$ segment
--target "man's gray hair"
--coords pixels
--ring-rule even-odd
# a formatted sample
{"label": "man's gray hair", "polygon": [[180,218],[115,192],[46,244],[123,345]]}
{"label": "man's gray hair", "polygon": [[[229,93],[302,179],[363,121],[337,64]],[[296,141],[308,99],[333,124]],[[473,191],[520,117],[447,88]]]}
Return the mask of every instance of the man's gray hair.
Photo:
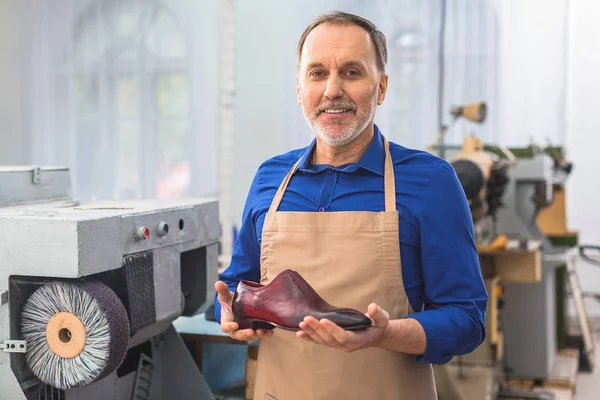
{"label": "man's gray hair", "polygon": [[334,11],[320,16],[314,20],[305,30],[302,35],[298,44],[297,56],[299,66],[303,46],[308,35],[313,29],[322,24],[340,25],[344,26],[355,25],[360,27],[369,33],[371,39],[375,47],[377,62],[377,68],[381,73],[385,73],[387,62],[387,54],[386,37],[371,21],[356,15],[338,11]]}

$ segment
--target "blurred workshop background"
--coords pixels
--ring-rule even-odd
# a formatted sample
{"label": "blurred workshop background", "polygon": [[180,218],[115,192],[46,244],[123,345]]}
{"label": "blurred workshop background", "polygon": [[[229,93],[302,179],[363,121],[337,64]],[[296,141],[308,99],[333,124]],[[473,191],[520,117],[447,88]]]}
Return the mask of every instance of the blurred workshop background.
{"label": "blurred workshop background", "polygon": [[[564,212],[568,230],[578,233],[578,244],[600,245],[599,127],[600,57],[597,41],[600,36],[600,2],[596,0],[236,0],[0,0],[0,165],[62,165],[70,167],[73,196],[82,200],[203,197],[218,198],[221,229],[221,268],[225,266],[239,227],[246,194],[258,165],[271,156],[309,144],[314,136],[298,105],[295,91],[297,42],[304,29],[316,15],[333,10],[349,11],[372,19],[388,38],[390,88],[384,105],[377,112],[376,122],[389,139],[408,147],[424,149],[434,141],[442,126],[452,124],[445,133],[444,144],[461,147],[464,139],[474,134],[485,144],[506,148],[559,147],[573,167],[564,186]],[[600,293],[600,268],[578,257],[575,264],[583,293]],[[461,117],[453,123],[452,107],[485,101],[487,115],[481,124]],[[600,318],[600,304],[592,295],[584,298],[588,319]],[[576,304],[569,299],[567,316],[577,318]]]}

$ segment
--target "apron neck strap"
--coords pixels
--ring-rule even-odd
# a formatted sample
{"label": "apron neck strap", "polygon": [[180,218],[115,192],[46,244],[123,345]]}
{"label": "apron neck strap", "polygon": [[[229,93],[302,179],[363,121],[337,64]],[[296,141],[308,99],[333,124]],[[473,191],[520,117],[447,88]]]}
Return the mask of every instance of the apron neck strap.
{"label": "apron neck strap", "polygon": [[302,158],[300,158],[294,165],[287,174],[285,178],[280,185],[269,208],[269,213],[273,213],[276,212],[283,197],[285,191],[295,171],[301,162]]}
{"label": "apron neck strap", "polygon": [[396,212],[396,200],[395,177],[393,163],[389,148],[389,143],[387,139],[383,137],[384,142],[385,156],[384,180],[385,202],[385,212]]}
{"label": "apron neck strap", "polygon": [[[393,164],[389,149],[389,144],[386,138],[383,136],[384,143],[385,157],[384,180],[385,202],[385,212],[396,212],[396,199],[395,180]],[[299,159],[290,170],[280,185],[271,203],[269,210],[270,214],[276,212],[279,206],[289,182],[300,163],[301,159]]]}

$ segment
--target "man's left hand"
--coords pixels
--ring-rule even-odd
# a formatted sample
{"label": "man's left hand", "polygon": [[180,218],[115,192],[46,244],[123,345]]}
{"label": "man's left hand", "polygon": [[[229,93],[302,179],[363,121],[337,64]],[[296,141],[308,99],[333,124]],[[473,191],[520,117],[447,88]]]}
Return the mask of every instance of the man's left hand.
{"label": "man's left hand", "polygon": [[372,326],[365,330],[355,331],[347,331],[329,320],[325,319],[318,320],[308,315],[300,324],[301,331],[297,331],[297,336],[302,339],[311,342],[332,347],[347,352],[353,352],[353,351],[377,345],[389,323],[389,314],[375,303],[369,305],[367,313],[365,315],[372,320]]}

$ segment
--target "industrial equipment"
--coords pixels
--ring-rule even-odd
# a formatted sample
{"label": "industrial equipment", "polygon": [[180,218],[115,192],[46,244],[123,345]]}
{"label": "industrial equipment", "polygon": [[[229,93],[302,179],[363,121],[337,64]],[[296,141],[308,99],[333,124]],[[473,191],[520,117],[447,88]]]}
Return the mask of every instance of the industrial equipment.
{"label": "industrial equipment", "polygon": [[[487,150],[479,137],[473,135],[464,139],[461,147],[444,145],[443,139],[449,127],[442,126],[441,132],[427,150],[449,161],[456,173],[465,193],[472,216],[476,242],[478,250],[482,247],[492,250],[499,249],[504,250],[507,243],[506,236],[496,236],[493,226],[499,209],[503,204],[503,195],[509,180],[509,170],[515,163],[515,156],[509,151],[501,148],[499,152]],[[486,313],[486,338],[476,351],[466,356],[456,357],[448,364],[434,367],[437,389],[444,399],[453,400],[466,400],[488,398],[495,398],[500,390],[500,384],[504,379],[501,361],[503,353],[503,336],[498,321],[503,302],[503,287],[495,270],[491,275],[483,275],[489,298]],[[487,112],[486,103],[480,102],[462,106],[455,106],[451,108],[452,123],[461,117],[476,123],[484,123]]]}
{"label": "industrial equipment", "polygon": [[532,152],[531,157],[521,157],[517,165],[511,169],[510,180],[504,197],[506,206],[499,210],[496,227],[497,231],[521,242],[539,242],[541,246],[541,282],[537,284],[525,284],[517,283],[505,285],[505,303],[502,323],[505,331],[505,354],[510,373],[517,377],[544,379],[550,375],[558,347],[556,335],[556,285],[555,281],[556,269],[564,265],[564,261],[556,261],[555,255],[566,256],[567,247],[554,245],[539,228],[537,218],[541,210],[551,205],[554,199],[554,186],[563,184],[566,177],[556,169],[553,158],[542,152]]}
{"label": "industrial equipment", "polygon": [[503,151],[509,160],[502,159],[498,154],[486,151],[480,138],[475,136],[464,138],[463,146],[460,152],[451,157],[450,161],[465,192],[473,219],[477,244],[488,244],[493,238],[493,234],[484,228],[489,219],[496,221],[498,209],[503,205],[502,199],[509,180],[508,169],[515,164],[514,156],[507,150]]}
{"label": "industrial equipment", "polygon": [[[505,362],[510,374],[523,378],[544,379],[548,377],[553,364],[557,349],[555,277],[557,268],[564,266],[568,247],[554,244],[538,226],[538,217],[541,211],[553,203],[555,189],[563,186],[571,170],[571,165],[551,152],[532,145],[527,151],[515,149],[511,150],[511,154],[518,154],[518,161],[512,164],[509,173],[509,178],[502,196],[503,206],[497,209],[492,235],[504,234],[510,241],[523,244],[521,258],[515,259],[515,268],[526,263],[541,264],[539,283],[504,283],[504,307],[501,320],[504,332],[504,348]],[[447,159],[453,159],[458,156],[460,150],[456,148],[447,148]],[[541,257],[536,257],[535,248],[526,246],[537,242]],[[489,146],[488,150],[497,152],[497,148]]]}
{"label": "industrial equipment", "polygon": [[214,398],[186,347],[171,323],[180,316],[190,316],[204,311],[212,302],[217,274],[219,225],[217,201],[209,199],[111,201],[82,204],[72,198],[69,169],[59,167],[0,167],[0,399],[12,400],[31,399],[115,399],[210,399]]}
{"label": "industrial equipment", "polygon": [[430,152],[435,148],[439,148],[439,156],[442,158],[446,158],[445,153],[446,146],[444,144],[444,139],[446,134],[449,129],[459,118],[463,117],[470,121],[477,123],[483,123],[487,115],[487,104],[484,102],[477,102],[462,106],[452,106],[450,113],[453,117],[450,125],[442,125],[439,133],[433,143],[432,143],[425,149]]}
{"label": "industrial equipment", "polygon": [[[495,238],[486,227],[490,219],[495,222],[497,212],[502,203],[502,198],[509,179],[508,169],[516,164],[516,158],[509,150],[499,147],[495,147],[496,152],[485,149],[481,138],[473,135],[464,139],[461,150],[457,152],[456,147],[444,145],[443,140],[450,126],[461,117],[478,124],[483,123],[487,116],[487,104],[483,102],[477,102],[461,106],[453,106],[450,111],[452,118],[451,125],[443,125],[440,132],[434,141],[427,147],[427,151],[431,152],[435,151],[442,158],[448,159],[455,170],[467,197],[473,219],[477,245],[487,245]],[[450,154],[445,153],[450,150]]]}

